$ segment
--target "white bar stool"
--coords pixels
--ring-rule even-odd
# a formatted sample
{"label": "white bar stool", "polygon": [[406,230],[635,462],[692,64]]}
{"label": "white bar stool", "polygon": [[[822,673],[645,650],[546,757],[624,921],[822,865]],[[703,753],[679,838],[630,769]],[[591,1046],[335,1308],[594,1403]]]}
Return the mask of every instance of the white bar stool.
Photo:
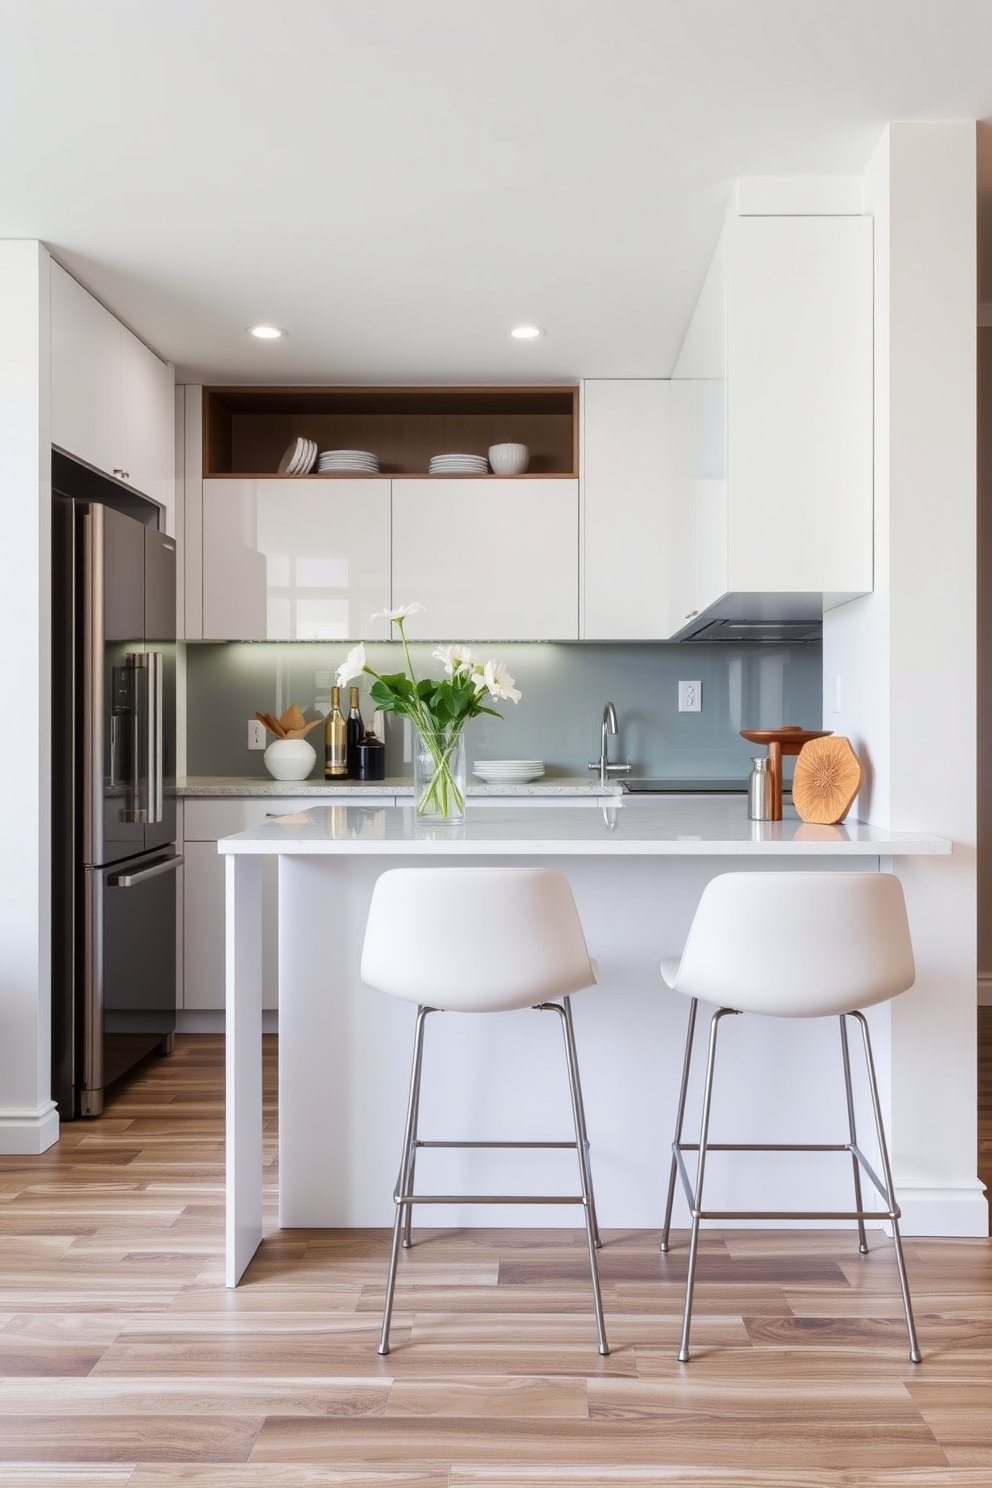
{"label": "white bar stool", "polygon": [[[901,883],[891,874],[864,872],[742,872],[720,875],[709,882],[702,893],[681,959],[662,962],[662,975],[668,986],[691,1000],[661,1251],[668,1252],[676,1176],[681,1176],[692,1220],[683,1323],[679,1360],[687,1363],[700,1222],[704,1220],[856,1219],[861,1254],[868,1253],[864,1220],[890,1220],[913,1363],[920,1357],[898,1223],[900,1211],[895,1198],[867,1022],[859,1009],[891,999],[914,984],[915,967]],[[709,1129],[718,1030],[723,1017],[744,1012],[791,1018],[839,1016],[849,1139],[836,1145],[711,1143]],[[703,1208],[703,1187],[708,1152],[848,1152],[852,1159],[855,1207],[850,1211],[720,1211]],[[855,1018],[861,1029],[882,1176],[877,1175],[858,1144],[846,1018]],[[698,1000],[718,1005],[711,1021],[699,1143],[683,1142],[683,1129]],[[862,1169],[881,1197],[882,1209],[865,1211],[861,1188]],[[695,1183],[691,1181],[683,1154],[697,1152]]]}
{"label": "white bar stool", "polygon": [[[396,1208],[379,1353],[387,1355],[399,1249],[410,1247],[413,1204],[468,1203],[573,1203],[584,1207],[599,1352],[608,1355],[596,1253],[599,1241],[586,1127],[569,995],[597,982],[570,888],[563,876],[546,868],[460,868],[394,869],[382,874],[373,888],[360,972],[367,985],[418,1005],[408,1108],[399,1173],[394,1195]],[[427,1015],[434,1011],[495,1012],[531,1008],[558,1014],[563,1032],[575,1138],[573,1142],[424,1141],[418,1133],[424,1031]],[[416,1158],[419,1148],[574,1148],[578,1158],[580,1192],[575,1195],[427,1195],[414,1193]]]}

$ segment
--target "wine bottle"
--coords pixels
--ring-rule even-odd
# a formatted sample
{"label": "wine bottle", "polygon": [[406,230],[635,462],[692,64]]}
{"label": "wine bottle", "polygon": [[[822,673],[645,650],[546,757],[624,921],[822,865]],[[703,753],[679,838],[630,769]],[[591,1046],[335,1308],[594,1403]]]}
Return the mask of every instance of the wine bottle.
{"label": "wine bottle", "polygon": [[324,733],[325,749],[325,757],[324,772],[325,778],[344,778],[348,774],[346,724],[340,709],[340,687],[334,686],[331,691],[331,712],[326,716]]}
{"label": "wine bottle", "polygon": [[364,728],[359,707],[359,688],[353,685],[349,691],[349,712],[346,722],[346,745],[347,773],[350,778],[357,778],[358,760],[358,747],[364,736]]}

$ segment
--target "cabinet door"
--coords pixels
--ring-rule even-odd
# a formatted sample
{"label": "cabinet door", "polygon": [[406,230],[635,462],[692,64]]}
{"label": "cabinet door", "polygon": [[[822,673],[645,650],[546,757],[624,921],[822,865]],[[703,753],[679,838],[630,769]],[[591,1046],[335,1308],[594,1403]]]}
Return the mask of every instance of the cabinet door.
{"label": "cabinet door", "polygon": [[175,460],[174,437],[174,382],[172,368],[156,356],[125,327],[120,327],[121,366],[121,428],[120,465],[129,484],[166,508],[168,527],[174,508],[174,474]]}
{"label": "cabinet door", "polygon": [[55,261],[51,266],[51,392],[52,442],[60,448],[111,475],[121,468],[120,438],[121,396],[121,327],[119,322]]}
{"label": "cabinet door", "polygon": [[[355,805],[354,797],[276,797],[233,800],[187,799],[185,803],[183,953],[184,1008],[194,1010],[217,1010],[225,1007],[225,860],[216,847],[218,837],[261,825],[272,816],[339,805],[344,813]],[[262,861],[262,1007],[268,1009],[278,1006],[278,858],[265,856]],[[392,797],[383,804],[394,804]]]}
{"label": "cabinet door", "polygon": [[392,589],[394,605],[420,601],[428,612],[417,620],[415,633],[435,639],[476,640],[578,639],[578,484],[575,480],[465,479],[437,478],[393,482],[393,532]]}
{"label": "cabinet door", "polygon": [[373,612],[390,607],[390,481],[334,479],[204,480],[202,500],[203,560],[203,635],[204,639],[343,640],[388,639],[388,622],[369,620]]}
{"label": "cabinet door", "polygon": [[[216,842],[194,842],[184,845],[184,934],[183,967],[184,1008],[190,1010],[219,1010],[225,1007],[225,859],[218,851]],[[262,861],[263,925],[262,1008],[277,1008],[277,859],[269,858]]]}
{"label": "cabinet door", "polygon": [[730,222],[728,451],[730,488],[728,544],[731,568],[727,587],[732,590],[869,592],[872,584],[873,403],[872,219],[866,217],[741,218]]}
{"label": "cabinet door", "polygon": [[583,383],[581,506],[582,534],[582,638],[591,640],[660,639],[668,636],[670,545],[669,434],[669,383],[661,380],[596,380]]}
{"label": "cabinet door", "polygon": [[668,635],[676,633],[698,610],[696,590],[696,542],[693,473],[693,445],[694,383],[686,377],[672,380],[670,396],[670,473],[671,530],[669,535],[670,613]]}

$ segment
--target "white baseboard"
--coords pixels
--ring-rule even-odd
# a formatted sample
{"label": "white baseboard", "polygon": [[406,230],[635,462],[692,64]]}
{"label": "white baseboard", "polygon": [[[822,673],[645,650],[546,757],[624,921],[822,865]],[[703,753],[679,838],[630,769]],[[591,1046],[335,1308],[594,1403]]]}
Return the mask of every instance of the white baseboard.
{"label": "white baseboard", "polygon": [[0,1154],[19,1156],[40,1154],[56,1144],[59,1136],[59,1121],[55,1101],[50,1101],[33,1110],[0,1109]]}
{"label": "white baseboard", "polygon": [[897,1179],[895,1185],[901,1212],[900,1228],[903,1236],[984,1237],[989,1235],[989,1216],[988,1201],[983,1186],[977,1181],[968,1185],[940,1187],[908,1184]]}

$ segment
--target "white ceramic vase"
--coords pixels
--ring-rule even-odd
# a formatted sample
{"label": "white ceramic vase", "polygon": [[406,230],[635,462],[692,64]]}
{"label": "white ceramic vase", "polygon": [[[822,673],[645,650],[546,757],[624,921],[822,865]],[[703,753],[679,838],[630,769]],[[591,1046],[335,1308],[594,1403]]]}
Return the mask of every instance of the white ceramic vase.
{"label": "white ceramic vase", "polygon": [[277,739],[268,745],[264,752],[263,761],[273,779],[289,781],[301,781],[308,777],[316,762],[317,756],[314,748],[304,737],[295,739]]}

